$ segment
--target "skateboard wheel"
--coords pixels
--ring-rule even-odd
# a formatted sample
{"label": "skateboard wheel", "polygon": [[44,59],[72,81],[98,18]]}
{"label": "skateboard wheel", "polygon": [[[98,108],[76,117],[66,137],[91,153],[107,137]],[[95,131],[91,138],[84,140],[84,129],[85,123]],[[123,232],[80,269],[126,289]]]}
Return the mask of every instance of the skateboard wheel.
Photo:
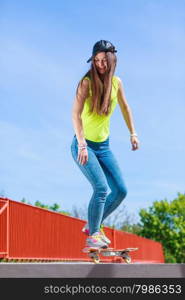
{"label": "skateboard wheel", "polygon": [[97,264],[101,261],[100,260],[99,258],[93,258],[93,262]]}
{"label": "skateboard wheel", "polygon": [[100,260],[99,256],[95,253],[91,252],[90,254],[89,252],[89,256],[93,261],[95,263],[99,263],[100,261]]}
{"label": "skateboard wheel", "polygon": [[127,256],[125,257],[124,258],[125,262],[128,264],[132,263],[131,262],[131,257]]}

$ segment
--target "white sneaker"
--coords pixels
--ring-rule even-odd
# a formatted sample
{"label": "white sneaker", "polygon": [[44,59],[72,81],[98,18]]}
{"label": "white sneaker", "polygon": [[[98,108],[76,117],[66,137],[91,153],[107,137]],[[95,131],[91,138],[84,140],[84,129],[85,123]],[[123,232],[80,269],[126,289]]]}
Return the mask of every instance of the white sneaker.
{"label": "white sneaker", "polygon": [[103,242],[102,238],[102,234],[101,236],[100,232],[97,232],[87,238],[86,241],[86,246],[92,248],[105,248],[109,247],[107,245],[107,243]]}
{"label": "white sneaker", "polygon": [[[108,244],[108,246],[111,242],[106,236],[103,229],[103,225],[100,226],[100,231],[99,233],[101,236],[102,241]],[[87,222],[83,228],[82,227],[82,232],[89,236],[89,229],[88,224]]]}

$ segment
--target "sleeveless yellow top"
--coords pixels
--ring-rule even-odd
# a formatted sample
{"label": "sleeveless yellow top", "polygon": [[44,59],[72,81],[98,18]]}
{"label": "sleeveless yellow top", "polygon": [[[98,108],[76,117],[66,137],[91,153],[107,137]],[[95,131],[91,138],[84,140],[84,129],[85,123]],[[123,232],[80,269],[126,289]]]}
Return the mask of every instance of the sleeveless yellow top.
{"label": "sleeveless yellow top", "polygon": [[117,104],[117,96],[119,85],[118,77],[114,76],[112,78],[111,104],[110,113],[107,115],[98,115],[97,113],[93,112],[93,114],[90,110],[90,107],[92,94],[91,85],[91,81],[89,77],[85,77],[84,79],[88,79],[89,81],[89,97],[85,99],[84,106],[81,116],[82,120],[83,128],[85,139],[96,142],[102,142],[106,140],[109,136],[110,132],[110,118]]}

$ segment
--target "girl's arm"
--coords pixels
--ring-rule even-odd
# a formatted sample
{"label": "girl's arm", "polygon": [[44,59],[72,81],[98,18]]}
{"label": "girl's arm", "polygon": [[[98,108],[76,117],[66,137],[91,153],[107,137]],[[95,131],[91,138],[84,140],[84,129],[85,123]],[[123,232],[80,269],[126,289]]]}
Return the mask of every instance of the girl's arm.
{"label": "girl's arm", "polygon": [[74,130],[78,141],[78,144],[83,144],[85,143],[85,139],[83,129],[81,116],[83,109],[85,100],[88,96],[89,90],[89,83],[87,79],[84,79],[82,82],[81,86],[78,87],[77,94],[75,98],[72,110],[72,118]]}
{"label": "girl's arm", "polygon": [[139,145],[139,140],[138,142],[137,135],[135,130],[134,123],[132,113],[127,101],[126,98],[122,82],[120,78],[118,78],[119,82],[118,95],[117,94],[118,100],[118,101],[123,117],[130,132],[131,137],[132,149],[133,150],[134,150],[138,149]]}
{"label": "girl's arm", "polygon": [[118,78],[119,82],[118,97],[118,102],[123,116],[127,126],[130,132],[130,134],[134,134],[135,132],[134,124],[131,110],[126,99],[126,98],[122,82],[120,78]]}

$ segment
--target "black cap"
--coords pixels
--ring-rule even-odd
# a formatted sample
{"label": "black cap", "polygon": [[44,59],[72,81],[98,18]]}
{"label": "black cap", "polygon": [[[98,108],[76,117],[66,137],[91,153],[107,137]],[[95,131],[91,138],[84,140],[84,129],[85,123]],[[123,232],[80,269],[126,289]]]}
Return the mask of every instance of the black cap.
{"label": "black cap", "polygon": [[101,40],[97,42],[96,42],[94,46],[93,47],[92,55],[87,61],[87,63],[91,61],[94,56],[100,52],[111,52],[113,53],[118,51],[116,50],[115,49],[114,45],[110,42],[105,40]]}

